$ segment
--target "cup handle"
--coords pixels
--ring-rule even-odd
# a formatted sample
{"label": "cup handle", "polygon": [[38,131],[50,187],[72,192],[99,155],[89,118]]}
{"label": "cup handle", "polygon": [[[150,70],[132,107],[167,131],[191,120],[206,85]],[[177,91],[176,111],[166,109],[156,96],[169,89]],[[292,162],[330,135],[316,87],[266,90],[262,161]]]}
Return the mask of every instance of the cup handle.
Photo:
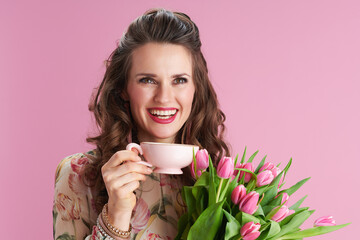
{"label": "cup handle", "polygon": [[133,147],[134,148],[142,155],[143,155],[143,152],[141,146],[135,143],[130,143],[126,146],[126,150],[128,150],[132,151]]}
{"label": "cup handle", "polygon": [[[126,146],[126,150],[130,150],[130,151],[134,148],[141,154],[139,155],[143,155],[143,152],[141,146],[135,143],[130,143]],[[140,164],[150,167],[154,167],[149,163],[144,161],[140,161],[136,163]]]}

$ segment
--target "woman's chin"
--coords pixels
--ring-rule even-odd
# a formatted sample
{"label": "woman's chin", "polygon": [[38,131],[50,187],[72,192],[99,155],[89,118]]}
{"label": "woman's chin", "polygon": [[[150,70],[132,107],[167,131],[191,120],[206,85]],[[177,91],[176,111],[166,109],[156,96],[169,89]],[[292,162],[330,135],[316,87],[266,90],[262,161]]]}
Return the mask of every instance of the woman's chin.
{"label": "woman's chin", "polygon": [[162,133],[163,132],[158,132],[154,134],[153,133],[152,141],[154,142],[158,142],[171,143],[175,142],[175,136],[177,135],[172,133],[172,134],[164,132]]}

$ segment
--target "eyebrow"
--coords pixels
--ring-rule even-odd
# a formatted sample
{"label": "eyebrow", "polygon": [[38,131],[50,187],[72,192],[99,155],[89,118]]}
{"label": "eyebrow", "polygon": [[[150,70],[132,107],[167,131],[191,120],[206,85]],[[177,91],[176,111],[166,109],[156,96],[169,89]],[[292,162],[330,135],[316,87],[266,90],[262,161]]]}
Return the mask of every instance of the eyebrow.
{"label": "eyebrow", "polygon": [[[156,74],[146,73],[138,73],[140,74],[136,74],[135,77],[141,76],[156,77],[158,76]],[[175,78],[176,78],[184,76],[192,77],[188,74],[186,73],[181,73],[179,74],[175,74],[170,77]]]}

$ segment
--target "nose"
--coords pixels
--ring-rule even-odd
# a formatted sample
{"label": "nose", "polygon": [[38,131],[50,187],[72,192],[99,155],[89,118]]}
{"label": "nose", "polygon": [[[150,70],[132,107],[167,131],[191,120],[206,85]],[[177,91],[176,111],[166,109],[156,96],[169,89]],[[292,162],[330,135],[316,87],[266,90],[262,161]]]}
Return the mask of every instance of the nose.
{"label": "nose", "polygon": [[154,97],[154,101],[160,103],[165,103],[170,102],[173,95],[172,88],[167,84],[160,84],[158,88],[157,89],[156,93]]}

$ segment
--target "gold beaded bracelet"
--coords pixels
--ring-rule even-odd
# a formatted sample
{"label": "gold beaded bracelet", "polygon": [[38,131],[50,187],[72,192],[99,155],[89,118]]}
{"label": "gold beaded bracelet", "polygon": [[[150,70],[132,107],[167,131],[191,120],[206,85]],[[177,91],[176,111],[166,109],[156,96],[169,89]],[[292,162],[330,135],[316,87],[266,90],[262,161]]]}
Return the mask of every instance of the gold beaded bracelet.
{"label": "gold beaded bracelet", "polygon": [[126,238],[127,238],[130,236],[132,228],[131,223],[129,226],[129,230],[127,231],[123,231],[115,227],[111,224],[110,223],[108,219],[108,204],[106,203],[103,208],[102,213],[102,219],[106,226],[108,230],[109,230],[115,235],[119,237]]}

